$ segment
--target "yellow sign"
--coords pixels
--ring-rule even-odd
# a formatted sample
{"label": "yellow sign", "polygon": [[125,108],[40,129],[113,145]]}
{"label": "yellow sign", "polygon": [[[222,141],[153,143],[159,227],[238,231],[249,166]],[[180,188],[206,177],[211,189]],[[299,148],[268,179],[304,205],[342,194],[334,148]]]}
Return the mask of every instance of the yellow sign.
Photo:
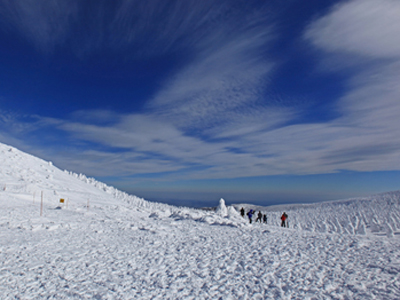
{"label": "yellow sign", "polygon": [[64,199],[60,199],[60,203],[64,203]]}

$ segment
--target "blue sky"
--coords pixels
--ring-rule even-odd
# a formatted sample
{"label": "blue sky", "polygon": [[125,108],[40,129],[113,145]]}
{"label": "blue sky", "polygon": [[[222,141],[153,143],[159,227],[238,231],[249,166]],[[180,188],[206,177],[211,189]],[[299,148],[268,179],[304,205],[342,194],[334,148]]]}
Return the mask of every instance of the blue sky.
{"label": "blue sky", "polygon": [[147,199],[196,206],[216,204],[222,196],[228,203],[245,202],[261,204],[322,201],[359,196],[400,189],[400,2],[395,0],[305,1],[194,0],[176,1],[102,0],[90,1],[68,0],[0,0],[0,141],[51,161],[60,168],[80,172]]}

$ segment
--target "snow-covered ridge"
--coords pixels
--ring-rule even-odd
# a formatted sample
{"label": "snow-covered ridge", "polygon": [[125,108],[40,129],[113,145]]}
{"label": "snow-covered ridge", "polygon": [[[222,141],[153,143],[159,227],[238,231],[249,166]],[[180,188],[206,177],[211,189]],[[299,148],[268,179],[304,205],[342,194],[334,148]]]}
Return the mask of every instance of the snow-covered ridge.
{"label": "snow-covered ridge", "polygon": [[89,207],[102,207],[107,206],[122,207],[133,210],[139,210],[145,212],[153,217],[160,216],[166,216],[175,219],[186,219],[214,224],[241,226],[245,223],[231,207],[229,214],[218,214],[182,207],[173,206],[166,204],[147,201],[145,199],[134,196],[82,174],[79,174],[65,170],[63,171],[54,166],[52,162],[48,162],[7,145],[0,143],[0,205],[7,206],[39,204],[43,192],[43,201],[45,206],[52,208],[60,206],[60,199],[64,199],[64,204],[60,207],[72,209],[81,209]]}
{"label": "snow-covered ridge", "polygon": [[368,234],[392,236],[400,236],[400,191],[390,192],[367,197],[307,204],[281,205],[266,207],[251,206],[247,204],[234,206],[238,209],[243,206],[248,209],[253,208],[260,210],[268,216],[269,224],[279,226],[281,214],[285,211],[289,216],[289,225],[291,228],[317,232],[355,234]]}
{"label": "snow-covered ridge", "polygon": [[[5,198],[13,200],[2,201],[2,206],[21,205],[26,202],[39,204],[42,191],[45,204],[54,207],[58,205],[61,198],[65,199],[70,208],[83,208],[89,206],[120,206],[130,209],[145,211],[154,218],[167,217],[177,220],[185,219],[212,224],[239,226],[247,225],[247,219],[242,219],[232,207],[225,207],[225,202],[222,198],[216,211],[203,211],[147,201],[143,199],[126,193],[106,184],[84,175],[58,169],[53,164],[23,152],[15,148],[0,143],[0,201]],[[251,207],[268,215],[268,225],[279,226],[281,212],[286,211],[289,216],[288,221],[290,228],[315,232],[364,235],[372,234],[393,237],[400,237],[400,190],[369,197],[309,204],[281,205],[277,206],[263,207],[252,206],[248,204],[234,206],[238,211],[243,205],[248,211]]]}
{"label": "snow-covered ridge", "polygon": [[109,205],[118,204],[121,200],[134,205],[144,207],[154,206],[155,209],[164,206],[163,204],[154,203],[150,203],[141,198],[130,195],[115,188],[81,174],[77,174],[66,170],[62,171],[53,165],[52,162],[48,162],[21,151],[13,147],[5,145],[0,143],[0,162],[1,166],[0,173],[0,190],[16,194],[29,194],[38,197],[43,190],[44,194],[44,203],[52,203],[60,198],[66,198],[70,197],[72,202],[84,204],[89,198],[94,206],[100,200],[101,204],[105,204],[103,198],[105,193],[111,196],[107,201]]}

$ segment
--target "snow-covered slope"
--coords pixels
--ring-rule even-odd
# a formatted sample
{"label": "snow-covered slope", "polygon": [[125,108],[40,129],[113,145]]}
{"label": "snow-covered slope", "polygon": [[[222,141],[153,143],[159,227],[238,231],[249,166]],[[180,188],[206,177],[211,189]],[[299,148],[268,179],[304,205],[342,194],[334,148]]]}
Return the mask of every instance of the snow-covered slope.
{"label": "snow-covered slope", "polygon": [[[249,223],[221,199],[216,211],[205,211],[154,203],[129,195],[85,176],[59,170],[50,163],[21,152],[14,148],[0,143],[0,299],[400,299],[400,241],[397,237],[398,223],[391,224],[392,237],[369,234],[376,231],[368,224],[380,224],[381,220],[397,220],[397,214],[379,214],[378,210],[384,208],[382,201],[393,207],[398,206],[398,192],[369,199],[327,204],[268,208],[269,224]],[[321,224],[330,224],[326,219],[339,220],[343,211],[362,219],[368,210],[357,216],[361,206],[371,206],[371,212],[376,211],[375,223],[364,220],[365,234],[359,236],[355,231],[306,225],[313,213],[319,211],[328,216]],[[285,209],[294,228],[284,229],[279,227],[276,220]],[[39,210],[42,190],[44,195],[44,207],[42,217]],[[68,203],[60,204],[60,198],[66,199]],[[335,228],[352,228],[344,224]]]}
{"label": "snow-covered slope", "polygon": [[72,207],[87,205],[89,200],[89,205],[120,205],[123,201],[132,203],[136,206],[148,207],[149,205],[155,208],[165,207],[167,205],[150,203],[140,198],[129,195],[105,184],[97,181],[82,174],[77,174],[66,171],[62,171],[53,165],[52,162],[48,162],[28,154],[22,152],[15,148],[0,143],[0,191],[8,197],[14,200],[7,203],[13,205],[17,202],[22,204],[21,200],[30,200],[37,203],[40,202],[43,191],[43,201],[45,205],[55,206],[59,204],[60,199],[65,199],[65,207],[67,203]]}
{"label": "snow-covered slope", "polygon": [[392,237],[400,237],[400,191],[380,194],[369,197],[335,201],[309,204],[282,205],[266,207],[252,206],[247,204],[234,206],[238,209],[243,206],[249,209],[254,208],[267,214],[270,224],[280,226],[280,216],[285,211],[289,216],[288,223],[291,228],[310,231],[345,234],[367,234],[382,235]]}
{"label": "snow-covered slope", "polygon": [[[234,209],[230,209],[230,214],[216,214],[183,207],[177,207],[160,203],[150,202],[138,197],[127,194],[92,178],[88,178],[84,175],[60,170],[51,163],[23,152],[13,147],[0,143],[0,196],[2,207],[19,205],[29,207],[29,210],[35,210],[39,213],[43,193],[44,212],[56,208],[85,210],[89,208],[122,207],[145,213],[168,215],[183,219],[193,219],[212,224],[216,223],[242,225],[246,223],[238,215]],[[60,203],[60,199],[64,199],[64,204]]]}

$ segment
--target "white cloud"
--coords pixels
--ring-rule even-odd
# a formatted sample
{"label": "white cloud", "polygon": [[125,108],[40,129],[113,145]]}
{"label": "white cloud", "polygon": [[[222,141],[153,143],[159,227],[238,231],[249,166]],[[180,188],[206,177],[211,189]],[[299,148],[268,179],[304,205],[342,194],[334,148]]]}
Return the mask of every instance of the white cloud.
{"label": "white cloud", "polygon": [[396,142],[400,122],[398,116],[400,112],[400,89],[398,83],[400,79],[400,37],[399,33],[400,27],[400,2],[391,0],[365,1],[356,0],[343,3],[335,7],[330,14],[318,20],[311,25],[305,35],[313,44],[328,52],[327,58],[330,59],[329,53],[336,54],[345,51],[351,52],[352,56],[342,59],[355,60],[360,56],[368,57],[369,60],[363,60],[357,71],[349,81],[349,92],[340,100],[338,107],[343,114],[343,118],[339,120],[352,126],[363,127],[393,135],[393,142]]}
{"label": "white cloud", "polygon": [[171,161],[137,153],[131,151],[116,153],[105,151],[92,150],[74,151],[72,148],[67,151],[57,153],[57,164],[64,167],[69,170],[72,170],[93,176],[122,177],[126,176],[127,177],[137,174],[159,173],[168,172],[176,172],[183,168],[182,166]]}
{"label": "white cloud", "polygon": [[400,2],[396,0],[358,0],[354,1],[346,1],[334,7],[332,11],[327,15],[312,23],[306,32],[305,37],[309,39],[315,46],[331,52],[342,51],[374,58],[400,58]]}
{"label": "white cloud", "polygon": [[161,90],[148,105],[150,109],[164,118],[170,119],[179,127],[184,129],[191,128],[201,129],[222,124],[230,119],[252,111],[256,112],[260,107],[261,100],[267,102],[263,98],[263,93],[268,81],[269,74],[274,64],[264,59],[262,53],[271,41],[270,31],[263,23],[255,27],[243,28],[234,37],[227,34],[228,28],[222,28],[204,38],[193,61],[166,82]]}
{"label": "white cloud", "polygon": [[[400,78],[400,37],[398,33],[400,28],[400,2],[391,0],[367,1],[354,0],[344,2],[334,7],[329,14],[317,20],[310,25],[305,34],[305,38],[321,49],[326,51],[323,60],[341,60],[338,65],[354,68],[348,83],[348,91],[338,102],[338,109],[343,116],[329,124],[329,128],[336,128],[336,133],[322,127],[321,133],[325,132],[331,140],[329,147],[321,153],[321,165],[326,165],[338,169],[348,169],[360,171],[395,170],[400,170],[400,100],[400,89],[398,85]],[[348,54],[345,56],[336,56],[344,53]]]}
{"label": "white cloud", "polygon": [[74,134],[77,138],[119,148],[129,149],[138,153],[147,153],[155,156],[159,156],[182,163],[196,163],[196,156],[208,155],[213,147],[204,143],[200,140],[193,137],[187,136],[170,124],[159,120],[153,116],[137,115],[127,115],[121,117],[121,121],[113,126],[102,126],[90,125],[79,123],[65,123],[60,128]]}

